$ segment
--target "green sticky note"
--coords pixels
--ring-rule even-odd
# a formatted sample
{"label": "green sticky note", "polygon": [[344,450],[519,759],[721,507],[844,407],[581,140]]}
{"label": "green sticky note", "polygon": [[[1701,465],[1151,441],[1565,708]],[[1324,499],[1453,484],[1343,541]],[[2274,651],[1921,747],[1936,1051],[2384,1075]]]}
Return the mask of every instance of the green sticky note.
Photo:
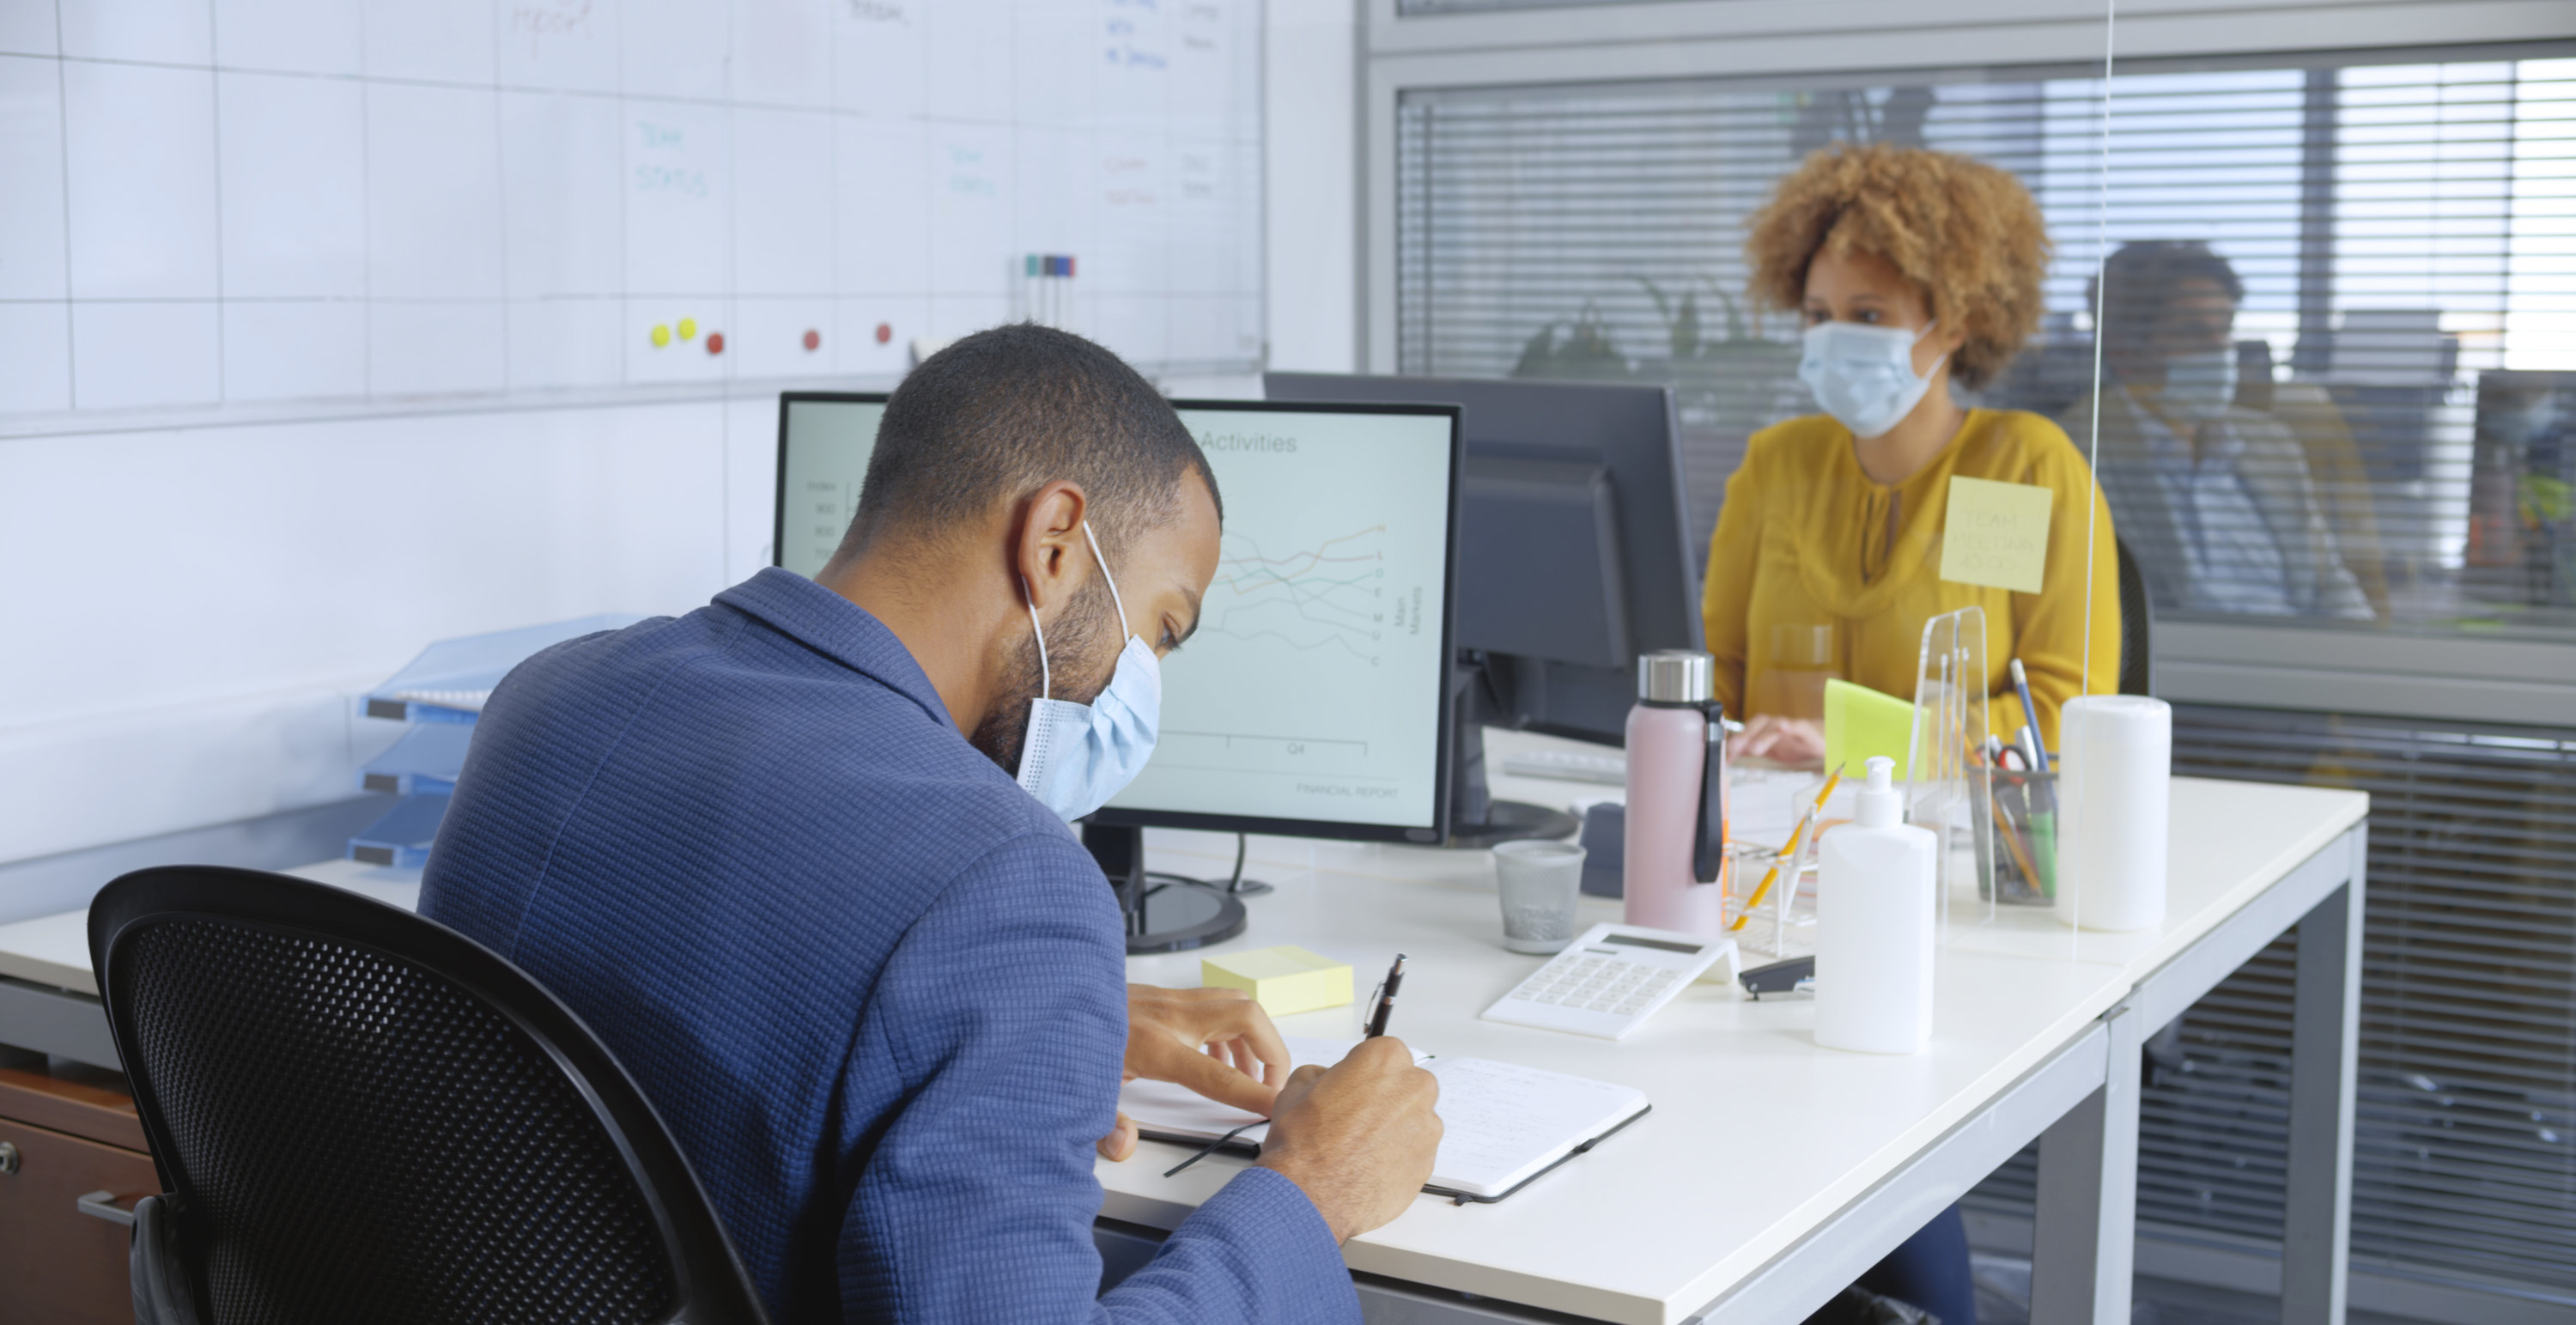
{"label": "green sticky note", "polygon": [[2042,589],[2052,496],[2045,487],[1955,476],[1950,480],[1939,579],[2034,594]]}
{"label": "green sticky note", "polygon": [[1866,758],[1883,755],[1893,759],[1898,780],[1906,778],[1913,710],[1911,702],[1835,678],[1825,682],[1824,707],[1825,769],[1844,768],[1846,778],[1860,778]]}

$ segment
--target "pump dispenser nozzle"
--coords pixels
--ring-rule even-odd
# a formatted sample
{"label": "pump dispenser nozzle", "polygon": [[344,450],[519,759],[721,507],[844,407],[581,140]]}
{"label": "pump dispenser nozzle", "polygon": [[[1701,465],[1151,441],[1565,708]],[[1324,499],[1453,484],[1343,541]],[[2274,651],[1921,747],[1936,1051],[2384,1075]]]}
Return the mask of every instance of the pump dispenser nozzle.
{"label": "pump dispenser nozzle", "polygon": [[1892,783],[1893,760],[1885,756],[1874,756],[1865,760],[1866,782],[1856,795],[1855,825],[1865,828],[1893,827],[1901,822],[1901,801]]}

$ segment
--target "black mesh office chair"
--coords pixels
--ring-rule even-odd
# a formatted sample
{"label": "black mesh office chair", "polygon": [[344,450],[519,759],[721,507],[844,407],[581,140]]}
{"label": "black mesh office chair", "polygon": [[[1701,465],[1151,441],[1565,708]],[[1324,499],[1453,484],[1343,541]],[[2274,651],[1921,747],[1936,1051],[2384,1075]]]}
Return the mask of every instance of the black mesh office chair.
{"label": "black mesh office chair", "polygon": [[2153,619],[2152,603],[2141,568],[2128,546],[2115,537],[2118,593],[2122,627],[2118,671],[2118,694],[2146,696],[2154,693],[2150,644]]}
{"label": "black mesh office chair", "polygon": [[439,924],[337,888],[278,875],[212,867],[170,867],[125,874],[99,893],[89,912],[90,948],[106,1009],[165,1192],[137,1207],[133,1258],[138,1320],[146,1325],[285,1325],[413,1322],[754,1323],[765,1319],[758,1298],[694,1174],[634,1082],[574,1014],[510,962]]}

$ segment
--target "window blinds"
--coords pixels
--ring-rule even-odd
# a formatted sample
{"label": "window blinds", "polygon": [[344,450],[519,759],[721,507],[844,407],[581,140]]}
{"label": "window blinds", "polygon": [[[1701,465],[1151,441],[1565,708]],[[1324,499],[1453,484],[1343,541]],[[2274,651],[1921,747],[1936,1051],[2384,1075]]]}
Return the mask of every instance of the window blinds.
{"label": "window blinds", "polygon": [[[2097,68],[1942,71],[1867,80],[1740,79],[1406,92],[1400,100],[1397,145],[1397,342],[1401,372],[1668,381],[1679,396],[1694,533],[1704,540],[1750,431],[1815,407],[1795,376],[1797,319],[1746,303],[1744,220],[1804,154],[1837,140],[1886,141],[1968,153],[2016,172],[2038,198],[2056,243],[2044,333],[1977,403],[2051,414],[2092,450],[2094,273],[2105,252],[2159,245],[2204,248],[2242,294],[2221,336],[2239,374],[2232,408],[2210,427],[2174,414],[2150,380],[2171,340],[2170,280],[2146,265],[2112,282],[2100,470],[2116,518],[2163,610],[2181,617],[2291,617],[2342,627],[2576,638],[2576,58],[2510,58],[2123,67],[2106,85]],[[2215,473],[2230,490],[2218,497],[2174,495]]]}
{"label": "window blinds", "polygon": [[[1399,372],[1669,382],[1677,392],[1692,531],[1704,547],[1749,433],[1816,407],[1795,375],[1797,325],[1744,302],[1743,221],[1805,153],[1840,139],[1889,141],[1970,153],[2015,172],[2039,200],[2056,242],[2043,335],[1978,402],[2058,416],[2087,447],[2095,349],[2091,280],[2106,251],[2158,242],[2205,247],[2242,288],[2227,336],[2241,379],[2227,418],[2235,480],[2270,500],[2234,517],[2304,577],[2231,597],[2197,581],[2184,538],[2152,520],[2153,467],[2103,465],[2120,533],[2143,563],[2162,616],[2226,620],[2284,611],[2321,629],[2576,638],[2576,57],[2576,46],[2122,67],[2106,86],[2098,68],[1957,70],[1855,79],[1785,77],[1409,91],[1398,102],[1395,290]],[[2355,786],[2374,793],[2353,1250],[2372,1269],[2576,1304],[2576,826],[2576,731],[2445,726],[2184,706],[2176,718],[2177,772]],[[2151,1229],[2232,1240],[2278,1238],[2288,1026],[2287,956],[2278,950],[2253,961],[2185,1018],[2185,1055],[2148,1090],[2140,1216]],[[1979,1192],[1988,1204],[2027,1199],[2027,1166],[2009,1166]]]}

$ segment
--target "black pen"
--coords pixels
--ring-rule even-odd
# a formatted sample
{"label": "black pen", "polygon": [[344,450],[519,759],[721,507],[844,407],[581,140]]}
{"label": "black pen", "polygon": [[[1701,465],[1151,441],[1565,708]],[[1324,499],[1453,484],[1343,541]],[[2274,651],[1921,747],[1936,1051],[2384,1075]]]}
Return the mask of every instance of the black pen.
{"label": "black pen", "polygon": [[1399,953],[1386,976],[1377,1005],[1366,1030],[1366,1038],[1376,1038],[1385,1035],[1404,972],[1405,955]]}

